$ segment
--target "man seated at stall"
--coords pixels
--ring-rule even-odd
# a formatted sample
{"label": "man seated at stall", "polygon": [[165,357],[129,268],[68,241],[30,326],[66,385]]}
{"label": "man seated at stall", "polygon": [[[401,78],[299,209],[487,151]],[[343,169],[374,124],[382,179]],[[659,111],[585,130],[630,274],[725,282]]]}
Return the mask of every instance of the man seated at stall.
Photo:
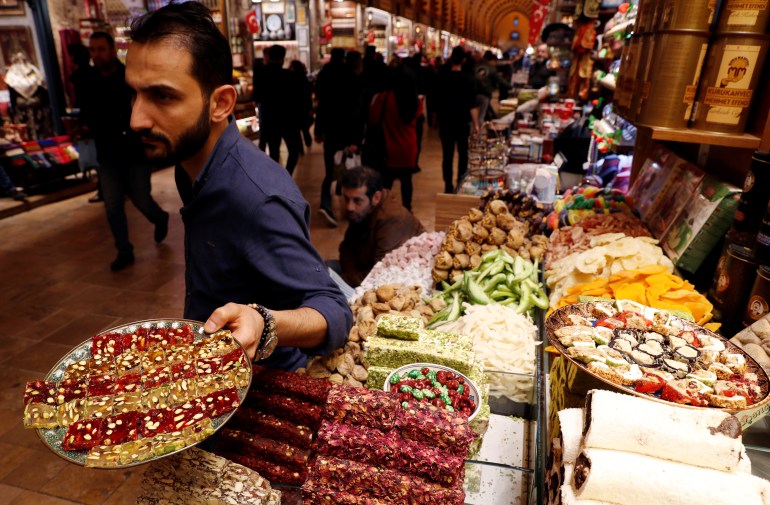
{"label": "man seated at stall", "polygon": [[413,215],[383,187],[383,182],[379,173],[367,167],[358,167],[347,171],[343,177],[341,183],[347,217],[350,223],[339,249],[340,255],[339,262],[331,261],[327,262],[332,269],[341,275],[342,279],[352,287],[358,287],[373,267],[378,262],[389,252],[399,247],[410,238],[425,231],[419,220]]}

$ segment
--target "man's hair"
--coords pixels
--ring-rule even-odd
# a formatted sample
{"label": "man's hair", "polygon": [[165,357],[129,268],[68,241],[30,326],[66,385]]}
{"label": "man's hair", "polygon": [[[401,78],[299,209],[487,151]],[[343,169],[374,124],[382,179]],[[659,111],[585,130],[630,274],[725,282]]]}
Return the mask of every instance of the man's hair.
{"label": "man's hair", "polygon": [[450,59],[452,65],[461,65],[466,57],[466,53],[465,49],[461,46],[456,46],[452,51]]}
{"label": "man's hair", "polygon": [[381,175],[376,171],[368,167],[360,166],[345,171],[341,181],[342,188],[355,189],[365,186],[367,196],[371,199],[377,191],[382,191],[383,187],[383,183]]}
{"label": "man's hair", "polygon": [[331,50],[330,57],[330,61],[337,62],[344,62],[345,56],[345,49],[336,47]]}
{"label": "man's hair", "polygon": [[286,48],[281,45],[275,44],[269,47],[268,51],[268,55],[270,62],[278,63],[284,60],[286,53]]}
{"label": "man's hair", "polygon": [[97,39],[101,39],[106,40],[110,48],[115,48],[115,42],[113,37],[110,33],[103,31],[94,31],[90,36],[89,40]]}
{"label": "man's hair", "polygon": [[131,37],[134,43],[151,44],[169,40],[188,51],[191,56],[191,73],[201,87],[204,96],[208,97],[217,87],[231,83],[233,70],[232,57],[228,41],[213,22],[209,9],[198,1],[189,1],[181,3],[172,3],[153,12],[148,13],[134,20],[131,25]]}
{"label": "man's hair", "polygon": [[497,58],[493,52],[489,50],[488,50],[484,53],[483,57],[485,60],[490,61],[497,60]]}

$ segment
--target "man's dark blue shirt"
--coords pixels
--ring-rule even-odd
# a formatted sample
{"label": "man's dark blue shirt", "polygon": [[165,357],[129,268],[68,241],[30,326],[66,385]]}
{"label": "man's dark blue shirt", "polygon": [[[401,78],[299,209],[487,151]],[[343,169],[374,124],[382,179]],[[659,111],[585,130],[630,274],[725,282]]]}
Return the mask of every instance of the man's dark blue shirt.
{"label": "man's dark blue shirt", "polygon": [[327,354],[344,345],[352,323],[352,314],[344,296],[329,276],[323,261],[309,240],[309,206],[286,170],[272,160],[238,132],[236,122],[232,119],[194,183],[180,165],[176,167],[176,183],[184,205],[181,211],[185,229],[186,291],[184,317],[204,322],[215,309],[229,302],[257,303],[274,310],[288,310],[307,307],[317,310],[326,320],[328,328],[325,345],[314,349],[279,347],[263,364],[292,371],[304,366],[311,355]]}

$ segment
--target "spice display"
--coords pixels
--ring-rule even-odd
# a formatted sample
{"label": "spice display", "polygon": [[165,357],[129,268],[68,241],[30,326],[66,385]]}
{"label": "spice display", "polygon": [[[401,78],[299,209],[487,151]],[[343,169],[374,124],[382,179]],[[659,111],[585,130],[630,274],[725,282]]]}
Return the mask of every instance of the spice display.
{"label": "spice display", "polygon": [[411,238],[398,248],[385,255],[382,260],[375,264],[373,268],[355,291],[353,299],[357,299],[364,295],[367,290],[374,289],[384,285],[395,284],[403,284],[421,286],[423,294],[428,295],[432,292],[434,283],[431,276],[431,269],[433,265],[433,258],[439,251],[445,236],[445,232],[427,232]]}
{"label": "spice display", "polygon": [[447,488],[419,477],[412,476],[393,469],[383,468],[338,458],[319,456],[303,488],[304,492],[312,493],[318,489],[334,487],[340,492],[378,500],[395,505],[423,505],[438,504],[447,505],[464,503],[464,493],[462,488],[455,487]]}
{"label": "spice display", "polygon": [[490,251],[503,250],[512,257],[520,256],[524,259],[540,260],[544,256],[548,240],[545,235],[531,235],[529,223],[518,220],[510,212],[506,203],[500,200],[491,200],[484,211],[473,209],[463,218],[452,223],[442,245],[441,251],[436,255],[433,270],[433,279],[437,282],[453,279],[464,271],[478,267],[482,261],[482,255]]}
{"label": "spice display", "polygon": [[621,271],[607,278],[599,278],[587,283],[579,284],[569,288],[566,295],[557,302],[555,309],[578,302],[582,296],[629,300],[651,307],[690,314],[698,325],[703,325],[711,320],[713,305],[688,282],[668,272],[667,268],[661,265],[650,265],[638,269]]}
{"label": "spice display", "polygon": [[513,308],[500,305],[471,305],[466,308],[466,314],[455,322],[443,327],[452,332],[465,335],[469,335],[473,338],[475,355],[478,362],[487,372],[509,372],[488,374],[489,393],[494,396],[506,396],[517,402],[527,402],[531,396],[534,383],[533,377],[536,364],[537,328],[528,316],[521,315]]}
{"label": "spice display", "polygon": [[553,307],[566,295],[569,288],[578,284],[590,282],[598,278],[608,278],[615,273],[658,264],[664,266],[668,273],[673,272],[673,264],[664,254],[662,249],[656,245],[657,241],[647,237],[628,237],[621,234],[607,234],[594,237],[590,240],[591,248],[585,251],[574,253],[555,261],[545,273],[546,283],[550,292],[550,302]]}
{"label": "spice display", "polygon": [[509,306],[518,314],[533,313],[538,308],[545,309],[548,305],[548,299],[543,288],[538,279],[539,273],[537,262],[533,263],[520,257],[512,257],[504,251],[496,250],[484,254],[479,265],[453,279],[454,283],[440,282],[443,290],[434,296],[446,303],[446,307],[436,313],[429,323],[429,329],[458,319],[464,312],[464,301],[476,305],[499,304]]}

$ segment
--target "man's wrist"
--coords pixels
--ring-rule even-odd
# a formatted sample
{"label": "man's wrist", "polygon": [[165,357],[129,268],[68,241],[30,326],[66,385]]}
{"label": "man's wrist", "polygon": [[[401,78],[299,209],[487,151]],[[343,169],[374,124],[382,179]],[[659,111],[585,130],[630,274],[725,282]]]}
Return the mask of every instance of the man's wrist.
{"label": "man's wrist", "polygon": [[264,360],[271,355],[277,345],[277,330],[275,320],[270,310],[263,306],[258,304],[250,304],[248,305],[262,316],[264,324],[262,334],[257,336],[257,348],[255,354],[254,361]]}

